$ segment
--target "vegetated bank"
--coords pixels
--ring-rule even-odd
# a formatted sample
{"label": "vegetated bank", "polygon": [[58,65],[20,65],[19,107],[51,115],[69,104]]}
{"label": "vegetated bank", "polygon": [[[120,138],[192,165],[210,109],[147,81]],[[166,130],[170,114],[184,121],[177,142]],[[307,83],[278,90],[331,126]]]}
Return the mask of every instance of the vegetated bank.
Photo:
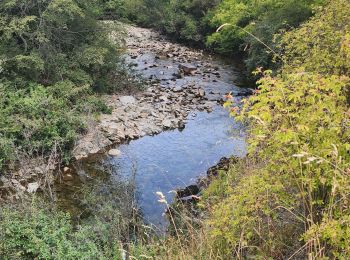
{"label": "vegetated bank", "polygon": [[315,16],[295,30],[282,34],[280,42],[283,64],[276,76],[272,76],[271,71],[263,71],[257,94],[246,100],[242,110],[236,109],[236,104],[227,104],[232,106],[231,113],[239,119],[249,122],[249,156],[237,164],[233,165],[229,171],[211,185],[206,194],[211,216],[204,226],[210,245],[223,257],[234,257],[241,258],[250,257],[299,259],[308,257],[312,259],[327,258],[347,259],[350,255],[349,238],[350,217],[348,188],[350,183],[349,131],[350,31],[349,0],[328,1],[324,8],[318,9]]}
{"label": "vegetated bank", "polygon": [[[71,151],[78,137],[85,134],[88,128],[88,123],[95,120],[95,116],[101,112],[109,113],[109,109],[101,98],[101,94],[134,91],[135,84],[130,83],[128,75],[120,59],[118,45],[108,37],[111,30],[108,24],[97,21],[101,14],[100,2],[92,0],[49,0],[37,1],[5,0],[0,2],[0,198],[6,197],[11,189],[22,188],[26,183],[40,179],[45,184],[48,192],[53,182],[52,173],[57,166],[70,160]],[[0,259],[78,259],[82,258],[89,259],[97,257],[114,258],[100,247],[104,247],[115,254],[120,252],[114,249],[119,246],[105,236],[109,232],[114,235],[118,233],[113,231],[110,224],[98,229],[97,216],[92,212],[89,224],[83,228],[72,225],[70,216],[60,211],[40,195],[36,198],[20,197],[15,194],[14,201],[1,201],[0,214],[1,223]],[[35,176],[27,174],[32,167],[37,167],[41,173]],[[37,190],[37,186],[28,187],[29,192]],[[123,215],[123,219],[131,219],[128,212]],[[111,220],[112,214],[105,212],[104,216]],[[117,226],[128,229],[129,225],[121,224]],[[91,198],[96,202],[99,194]],[[99,202],[101,214],[104,206]],[[116,212],[122,212],[120,204]],[[96,228],[97,233],[92,232],[92,228]],[[85,194],[96,194],[91,192]]]}
{"label": "vegetated bank", "polygon": [[[246,100],[243,109],[236,108],[236,104],[227,103],[231,113],[249,124],[249,138],[250,152],[248,157],[233,165],[209,186],[199,204],[206,216],[202,221],[193,220],[185,215],[183,219],[184,227],[174,226],[174,235],[163,239],[153,239],[150,231],[130,228],[127,233],[135,234],[136,229],[147,236],[131,236],[131,240],[124,240],[121,232],[108,232],[113,227],[119,227],[121,214],[116,213],[111,205],[102,204],[119,216],[115,218],[101,209],[102,216],[96,213],[93,224],[74,229],[67,217],[50,209],[38,210],[33,206],[31,212],[21,213],[2,208],[0,255],[8,258],[13,257],[69,258],[80,257],[121,258],[125,251],[137,258],[196,258],[200,259],[263,258],[333,258],[346,259],[350,257],[350,244],[349,229],[350,225],[349,198],[349,137],[350,31],[349,2],[345,0],[328,1],[324,8],[316,9],[316,15],[297,28],[281,35],[279,42],[282,68],[274,75],[269,71],[259,70],[262,75],[256,95]],[[55,239],[48,235],[52,227],[56,227]]]}
{"label": "vegetated bank", "polygon": [[[248,1],[234,0],[218,0],[212,1],[204,0],[190,0],[168,1],[157,0],[153,1],[147,0],[114,0],[115,5],[110,5],[106,13],[113,13],[115,18],[128,20],[142,26],[151,27],[156,29],[169,36],[170,39],[194,46],[201,47],[230,57],[242,57],[246,67],[246,77],[252,81],[258,79],[251,74],[257,67],[276,69],[281,65],[280,61],[275,59],[276,54],[280,52],[278,45],[279,40],[277,34],[297,27],[313,15],[313,9],[327,2],[323,0],[303,0],[299,1],[287,0]],[[217,33],[217,29],[224,24],[227,24]]]}
{"label": "vegetated bank", "polygon": [[20,173],[21,168],[25,170],[31,166],[30,160],[34,158],[39,161],[33,163],[37,166],[44,164],[50,164],[47,170],[51,170],[61,162],[69,160],[71,150],[77,137],[86,132],[88,119],[101,111],[108,112],[108,108],[100,98],[99,94],[125,90],[131,84],[122,82],[126,78],[124,68],[119,59],[118,45],[109,39],[109,30],[108,25],[97,20],[100,14],[96,1],[53,1],[49,0],[41,1],[12,1],[1,1],[0,8],[1,17],[0,22],[0,169],[1,173],[16,171]]}

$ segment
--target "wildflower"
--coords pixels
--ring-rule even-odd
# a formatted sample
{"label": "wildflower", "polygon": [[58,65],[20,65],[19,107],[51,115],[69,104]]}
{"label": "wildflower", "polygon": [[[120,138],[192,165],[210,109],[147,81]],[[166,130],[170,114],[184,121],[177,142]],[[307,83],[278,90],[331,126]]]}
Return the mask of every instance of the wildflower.
{"label": "wildflower", "polygon": [[155,193],[157,194],[155,195],[158,195],[159,199],[158,201],[159,203],[163,203],[166,204],[167,202],[165,197],[163,193],[159,191]]}
{"label": "wildflower", "polygon": [[233,107],[229,110],[231,110],[231,112],[237,113],[239,109],[238,107]]}
{"label": "wildflower", "polygon": [[224,98],[228,99],[232,99],[233,98],[232,93],[231,91],[230,93],[229,93],[225,95],[224,94]]}

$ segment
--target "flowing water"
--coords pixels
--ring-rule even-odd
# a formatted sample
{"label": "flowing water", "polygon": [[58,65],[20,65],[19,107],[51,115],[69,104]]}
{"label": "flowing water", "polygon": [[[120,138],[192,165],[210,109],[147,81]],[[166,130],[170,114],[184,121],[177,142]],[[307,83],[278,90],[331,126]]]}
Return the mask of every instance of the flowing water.
{"label": "flowing water", "polygon": [[[148,136],[117,146],[121,153],[120,157],[111,157],[107,155],[97,156],[86,161],[80,162],[74,166],[80,175],[79,180],[70,184],[62,184],[58,189],[60,199],[66,203],[68,198],[72,199],[75,187],[81,185],[84,179],[89,183],[90,179],[99,178],[108,169],[108,177],[110,182],[118,185],[122,182],[134,183],[135,191],[135,198],[138,205],[146,222],[159,227],[164,227],[166,222],[162,214],[165,210],[164,205],[160,204],[155,193],[161,191],[170,203],[174,196],[173,190],[195,183],[198,177],[205,174],[208,168],[214,165],[223,157],[235,156],[242,157],[246,154],[244,127],[228,116],[228,112],[220,105],[216,105],[211,113],[192,111],[184,129],[167,131],[161,133],[155,136]],[[223,61],[219,58],[204,56],[200,59],[196,59],[195,65],[199,67],[205,66],[210,63],[211,67],[215,67],[217,77],[203,74],[190,76],[174,80],[170,80],[173,74],[177,70],[178,62],[170,58],[157,58],[156,53],[151,50],[145,50],[135,58],[127,57],[128,61],[134,63],[137,72],[146,78],[156,77],[164,87],[182,86],[189,83],[199,85],[206,90],[210,99],[216,99],[226,93],[231,92],[237,96],[234,100],[238,101],[242,98],[237,95],[245,90],[235,85],[239,72],[234,65]]]}

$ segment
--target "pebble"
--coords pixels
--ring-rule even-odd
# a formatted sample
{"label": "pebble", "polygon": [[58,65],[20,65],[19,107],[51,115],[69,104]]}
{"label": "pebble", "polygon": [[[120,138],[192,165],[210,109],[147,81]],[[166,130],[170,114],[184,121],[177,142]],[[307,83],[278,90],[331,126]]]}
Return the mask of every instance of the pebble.
{"label": "pebble", "polygon": [[111,149],[110,151],[109,149],[108,155],[113,157],[117,157],[121,155],[121,151],[117,149]]}

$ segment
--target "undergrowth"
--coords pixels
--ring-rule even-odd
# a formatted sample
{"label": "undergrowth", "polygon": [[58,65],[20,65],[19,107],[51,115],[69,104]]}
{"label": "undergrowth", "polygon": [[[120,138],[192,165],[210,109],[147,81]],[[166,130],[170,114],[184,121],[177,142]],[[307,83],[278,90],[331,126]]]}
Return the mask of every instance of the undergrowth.
{"label": "undergrowth", "polygon": [[240,120],[248,123],[249,143],[248,167],[243,165],[236,170],[229,171],[225,191],[214,205],[211,218],[207,223],[209,229],[208,233],[216,248],[225,257],[245,258],[251,256],[266,258],[346,259],[350,257],[349,208],[349,196],[348,189],[350,182],[349,174],[350,154],[349,110],[348,93],[350,81],[349,42],[350,29],[349,2],[344,0],[332,1],[301,27],[282,36],[281,46],[284,51],[283,59],[285,64],[276,76],[272,76],[271,71],[257,71],[263,74],[256,94],[248,99],[243,100],[243,109],[239,109],[229,101],[226,105],[231,108],[231,114]]}
{"label": "undergrowth", "polygon": [[[349,98],[350,74],[350,21],[348,0],[331,0],[309,20],[298,28],[280,35],[282,68],[274,73],[260,69],[256,71],[262,76],[255,94],[238,104],[229,101],[225,104],[235,118],[247,124],[249,152],[247,157],[233,164],[227,172],[221,172],[206,190],[197,206],[198,215],[187,214],[185,210],[177,211],[169,210],[171,235],[163,238],[155,235],[151,228],[144,226],[128,215],[118,214],[117,208],[112,207],[105,211],[104,207],[97,207],[92,219],[73,225],[67,216],[52,209],[39,210],[35,204],[25,210],[1,207],[1,233],[0,256],[6,259],[17,258],[60,258],[63,251],[68,256],[81,258],[120,259],[125,254],[136,259],[350,259],[350,207],[349,203],[350,169],[350,121]],[[125,225],[139,226],[137,234],[134,228],[125,233]],[[160,193],[160,202],[170,206]],[[119,221],[123,216],[127,221]],[[122,234],[114,230],[123,230]]]}

